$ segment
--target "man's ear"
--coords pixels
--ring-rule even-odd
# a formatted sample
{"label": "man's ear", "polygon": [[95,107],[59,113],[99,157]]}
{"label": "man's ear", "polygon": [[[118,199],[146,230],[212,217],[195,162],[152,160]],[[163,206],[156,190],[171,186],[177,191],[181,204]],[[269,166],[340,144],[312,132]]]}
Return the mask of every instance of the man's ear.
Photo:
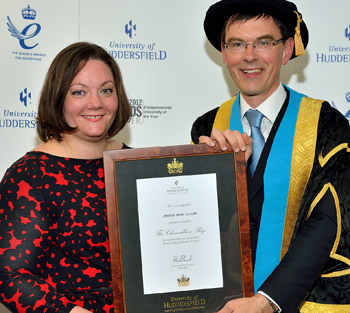
{"label": "man's ear", "polygon": [[283,55],[282,58],[282,64],[285,65],[287,64],[291,57],[293,53],[294,49],[294,41],[291,37],[287,39],[284,45]]}

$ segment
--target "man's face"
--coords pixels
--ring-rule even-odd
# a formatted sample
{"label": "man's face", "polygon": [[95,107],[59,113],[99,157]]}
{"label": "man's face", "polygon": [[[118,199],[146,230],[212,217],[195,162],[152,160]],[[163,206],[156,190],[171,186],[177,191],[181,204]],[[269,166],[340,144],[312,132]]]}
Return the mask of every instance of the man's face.
{"label": "man's face", "polygon": [[[279,43],[264,51],[259,51],[250,44],[242,52],[231,51],[222,46],[222,52],[223,58],[234,81],[240,90],[243,97],[252,107],[257,107],[275,91],[279,87],[281,65],[287,64],[293,52],[294,42],[290,37],[286,42]],[[257,40],[261,39],[278,40],[282,38],[281,32],[271,17],[236,22],[226,27],[225,43],[227,44],[231,41],[239,41],[247,43],[252,43]]]}

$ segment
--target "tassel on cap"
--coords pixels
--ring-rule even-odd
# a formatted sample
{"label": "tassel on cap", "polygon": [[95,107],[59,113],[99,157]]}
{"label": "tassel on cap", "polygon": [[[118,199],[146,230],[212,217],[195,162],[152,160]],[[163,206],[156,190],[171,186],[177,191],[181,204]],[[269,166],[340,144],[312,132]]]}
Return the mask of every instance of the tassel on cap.
{"label": "tassel on cap", "polygon": [[295,55],[297,56],[305,54],[305,50],[304,45],[302,41],[300,30],[300,25],[302,21],[302,18],[300,14],[296,11],[293,11],[296,13],[297,17],[297,24],[295,30],[295,34],[294,38],[295,44]]}

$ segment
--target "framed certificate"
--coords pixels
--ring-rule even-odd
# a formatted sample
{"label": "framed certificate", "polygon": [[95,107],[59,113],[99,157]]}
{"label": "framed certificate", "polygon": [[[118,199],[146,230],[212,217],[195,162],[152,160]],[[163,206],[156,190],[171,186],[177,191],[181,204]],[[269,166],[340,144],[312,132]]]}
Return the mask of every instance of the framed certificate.
{"label": "framed certificate", "polygon": [[248,205],[244,153],[235,153],[231,151],[223,151],[217,147],[211,148],[204,144],[104,151],[104,163],[113,291],[113,300],[115,313],[142,313],[195,312],[200,313],[217,311],[230,299],[253,295],[253,272],[252,268]]}

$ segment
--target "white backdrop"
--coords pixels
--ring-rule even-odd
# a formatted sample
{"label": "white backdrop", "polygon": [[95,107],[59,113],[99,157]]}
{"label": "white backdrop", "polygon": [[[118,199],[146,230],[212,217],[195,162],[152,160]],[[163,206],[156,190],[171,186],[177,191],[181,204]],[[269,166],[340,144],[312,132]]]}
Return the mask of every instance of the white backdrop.
{"label": "white backdrop", "polygon": [[[195,118],[233,96],[237,91],[222,61],[220,53],[207,42],[202,26],[206,10],[216,0],[98,0],[62,0],[58,2],[51,0],[1,0],[0,5],[0,89],[0,135],[1,147],[0,178],[13,162],[39,143],[36,136],[35,119],[39,94],[48,66],[56,54],[68,44],[78,41],[88,41],[96,43],[110,51],[120,66],[134,115],[124,130],[118,135],[119,139],[134,147],[174,145],[189,143],[191,125]],[[301,92],[313,97],[327,100],[350,120],[350,82],[349,78],[350,48],[350,2],[346,0],[329,1],[325,0],[294,0],[303,16],[309,29],[310,39],[306,55],[293,60],[283,69],[282,81]],[[29,19],[25,10],[29,6],[37,13]],[[18,35],[27,38],[19,41]]]}

